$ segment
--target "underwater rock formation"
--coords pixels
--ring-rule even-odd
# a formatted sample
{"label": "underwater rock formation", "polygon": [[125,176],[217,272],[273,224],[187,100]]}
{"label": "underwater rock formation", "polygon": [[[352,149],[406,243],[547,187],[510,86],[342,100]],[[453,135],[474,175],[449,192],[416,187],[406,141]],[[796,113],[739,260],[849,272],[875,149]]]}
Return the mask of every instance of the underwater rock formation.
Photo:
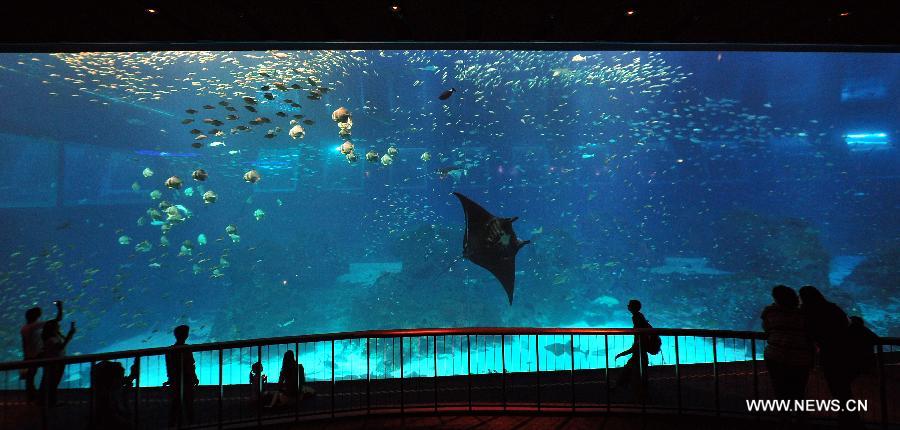
{"label": "underwater rock formation", "polygon": [[757,276],[771,283],[780,283],[797,286],[804,285],[814,285],[821,288],[829,286],[829,256],[819,239],[819,232],[806,221],[795,218],[776,219],[749,212],[740,212],[725,217],[714,226],[719,235],[717,239],[718,249],[725,250],[712,256],[713,266],[723,270]]}
{"label": "underwater rock formation", "polygon": [[867,293],[887,298],[893,296],[892,291],[900,285],[900,245],[894,245],[872,255],[868,257],[855,267],[851,273],[844,281],[845,285]]}

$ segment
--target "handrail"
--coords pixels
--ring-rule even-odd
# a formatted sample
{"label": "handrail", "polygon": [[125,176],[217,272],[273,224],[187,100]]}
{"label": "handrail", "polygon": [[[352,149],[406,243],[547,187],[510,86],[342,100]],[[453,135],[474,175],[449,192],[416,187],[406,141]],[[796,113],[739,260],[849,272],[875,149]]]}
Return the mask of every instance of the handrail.
{"label": "handrail", "polygon": [[[298,343],[308,343],[354,339],[430,336],[474,335],[478,336],[503,335],[615,335],[654,334],[662,336],[685,336],[731,338],[753,340],[764,340],[767,336],[761,332],[704,329],[664,328],[638,329],[632,328],[557,328],[513,327],[473,327],[469,328],[429,328],[372,330],[262,338],[172,346],[70,356],[57,358],[47,358],[24,361],[0,362],[0,371],[12,370],[54,364],[71,364],[147,356],[162,355],[175,351],[187,351],[196,352],[249,347],[263,345]],[[879,345],[900,345],[900,337],[879,337]]]}

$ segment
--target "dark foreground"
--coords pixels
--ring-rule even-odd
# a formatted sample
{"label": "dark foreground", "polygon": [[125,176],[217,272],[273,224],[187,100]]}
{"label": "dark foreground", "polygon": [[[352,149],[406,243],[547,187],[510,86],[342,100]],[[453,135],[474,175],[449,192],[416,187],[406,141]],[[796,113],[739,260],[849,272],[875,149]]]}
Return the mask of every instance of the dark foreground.
{"label": "dark foreground", "polygon": [[[490,374],[424,378],[358,380],[310,383],[318,394],[300,403],[274,410],[265,409],[251,399],[251,386],[245,385],[211,386],[197,387],[193,427],[247,427],[265,424],[281,428],[510,428],[610,429],[629,428],[744,428],[777,427],[772,414],[757,416],[748,412],[745,399],[768,399],[772,397],[764,364],[748,362],[682,365],[676,378],[674,366],[651,366],[649,388],[645,402],[635,402],[630,390],[610,388],[618,370],[588,370],[528,373]],[[868,400],[868,411],[862,414],[864,420],[881,428],[882,407],[890,423],[900,423],[900,365],[885,365],[886,406],[879,404],[879,385],[877,375],[863,375],[854,386],[855,397]],[[143,388],[129,393],[129,405],[138,429],[166,428],[168,423],[168,395],[162,388]],[[49,429],[89,429],[90,394],[88,390],[61,390],[60,399],[66,404],[49,410],[47,421]],[[0,429],[42,429],[39,409],[24,402],[21,392],[0,392]],[[810,380],[808,398],[828,399],[828,392],[820,373],[815,372]],[[832,425],[833,414],[815,413],[809,416],[814,425]]]}

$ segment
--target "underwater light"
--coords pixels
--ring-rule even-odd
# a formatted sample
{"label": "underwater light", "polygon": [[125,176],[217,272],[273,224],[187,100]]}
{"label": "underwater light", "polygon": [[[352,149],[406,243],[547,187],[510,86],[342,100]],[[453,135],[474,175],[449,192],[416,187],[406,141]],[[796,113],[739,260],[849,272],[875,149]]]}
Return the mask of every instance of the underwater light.
{"label": "underwater light", "polygon": [[158,13],[158,10],[154,8],[148,8],[144,10],[146,11],[145,12],[152,15]]}
{"label": "underwater light", "polygon": [[633,9],[628,9],[625,11],[625,15],[628,16],[634,16],[636,13],[637,12]]}
{"label": "underwater light", "polygon": [[887,133],[881,132],[877,132],[875,133],[853,133],[844,135],[845,142],[851,151],[878,149],[886,149],[889,144],[888,136]]}

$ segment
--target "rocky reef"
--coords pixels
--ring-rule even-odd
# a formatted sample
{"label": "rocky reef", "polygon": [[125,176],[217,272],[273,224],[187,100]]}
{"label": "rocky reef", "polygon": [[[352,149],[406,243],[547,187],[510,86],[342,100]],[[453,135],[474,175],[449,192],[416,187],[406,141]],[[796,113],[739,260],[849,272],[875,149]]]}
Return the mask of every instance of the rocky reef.
{"label": "rocky reef", "polygon": [[723,270],[760,278],[774,284],[780,283],[792,286],[813,285],[822,288],[829,286],[829,256],[819,239],[819,232],[807,221],[795,218],[773,218],[750,212],[738,212],[725,217],[714,226],[719,235],[714,246],[721,251],[710,257],[714,266]]}
{"label": "rocky reef", "polygon": [[845,279],[844,283],[865,293],[882,297],[891,297],[896,289],[900,284],[900,243],[883,249],[869,256],[854,268],[850,275]]}

